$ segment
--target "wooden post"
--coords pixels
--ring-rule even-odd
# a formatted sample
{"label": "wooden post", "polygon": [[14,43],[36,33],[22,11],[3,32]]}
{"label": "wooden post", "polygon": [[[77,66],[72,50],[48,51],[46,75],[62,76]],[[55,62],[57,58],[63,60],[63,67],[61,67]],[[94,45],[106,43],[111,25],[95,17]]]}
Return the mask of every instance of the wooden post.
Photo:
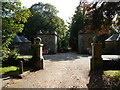
{"label": "wooden post", "polygon": [[22,74],[23,72],[23,62],[24,61],[20,60],[19,65],[19,74]]}

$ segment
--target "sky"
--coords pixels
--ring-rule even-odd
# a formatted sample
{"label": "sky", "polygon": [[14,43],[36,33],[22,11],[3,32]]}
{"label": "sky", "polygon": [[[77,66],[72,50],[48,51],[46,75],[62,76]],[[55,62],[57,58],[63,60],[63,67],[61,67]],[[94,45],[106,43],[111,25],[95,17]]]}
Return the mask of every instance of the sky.
{"label": "sky", "polygon": [[46,3],[50,3],[52,5],[56,7],[56,8],[59,12],[57,15],[61,18],[66,22],[66,21],[70,21],[70,19],[68,18],[70,18],[74,15],[75,9],[79,4],[79,1],[81,0],[20,0],[22,4],[22,6],[24,6],[28,8],[32,6],[34,4],[40,2]]}

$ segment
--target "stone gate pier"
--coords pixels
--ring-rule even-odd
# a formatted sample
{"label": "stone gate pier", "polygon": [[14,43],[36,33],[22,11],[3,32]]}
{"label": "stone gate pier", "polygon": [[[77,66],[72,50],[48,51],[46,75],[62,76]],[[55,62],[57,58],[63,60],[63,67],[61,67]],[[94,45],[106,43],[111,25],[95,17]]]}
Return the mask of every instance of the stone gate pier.
{"label": "stone gate pier", "polygon": [[42,54],[42,50],[43,44],[41,43],[42,41],[40,37],[38,37],[34,39],[33,50],[33,63],[35,68],[38,69],[43,69],[43,61],[44,59]]}
{"label": "stone gate pier", "polygon": [[103,52],[102,47],[102,43],[98,42],[95,38],[93,41],[95,42],[91,43],[92,48],[92,52],[91,65],[91,70],[96,70],[104,68],[103,67],[103,60],[101,56],[102,54],[102,50]]}

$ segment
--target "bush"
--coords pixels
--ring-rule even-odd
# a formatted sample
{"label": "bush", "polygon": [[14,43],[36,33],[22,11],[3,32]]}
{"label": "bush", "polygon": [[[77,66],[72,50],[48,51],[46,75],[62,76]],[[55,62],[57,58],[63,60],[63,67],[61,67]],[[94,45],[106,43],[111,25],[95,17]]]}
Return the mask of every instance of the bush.
{"label": "bush", "polygon": [[9,54],[8,52],[8,57],[4,58],[2,59],[4,59],[3,62],[3,66],[9,66],[13,65],[14,66],[18,66],[19,60],[18,62],[18,57],[19,55],[17,51],[15,50],[11,50]]}

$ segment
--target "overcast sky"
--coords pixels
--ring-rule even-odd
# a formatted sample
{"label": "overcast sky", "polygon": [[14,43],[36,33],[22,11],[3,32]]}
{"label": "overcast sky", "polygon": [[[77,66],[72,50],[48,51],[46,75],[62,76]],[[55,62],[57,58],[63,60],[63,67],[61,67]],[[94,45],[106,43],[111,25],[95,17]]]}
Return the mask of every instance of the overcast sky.
{"label": "overcast sky", "polygon": [[79,0],[20,0],[22,4],[22,6],[26,6],[28,8],[32,6],[34,4],[40,2],[46,3],[50,3],[52,5],[56,7],[59,12],[58,15],[60,17],[65,21],[67,21],[65,20],[69,21],[69,18],[72,17],[73,13],[74,14],[75,9],[79,4]]}

